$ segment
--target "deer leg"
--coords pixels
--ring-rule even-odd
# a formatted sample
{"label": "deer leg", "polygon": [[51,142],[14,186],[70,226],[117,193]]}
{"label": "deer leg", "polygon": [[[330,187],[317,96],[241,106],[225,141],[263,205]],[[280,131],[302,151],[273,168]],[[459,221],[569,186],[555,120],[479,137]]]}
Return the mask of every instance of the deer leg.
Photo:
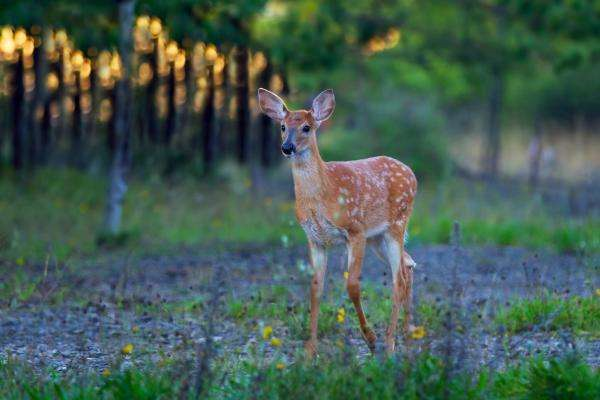
{"label": "deer leg", "polygon": [[305,345],[306,352],[308,357],[311,358],[317,353],[317,337],[318,323],[319,303],[323,290],[327,259],[326,249],[313,243],[309,242],[310,259],[313,271],[313,275],[311,280],[310,301],[310,338]]}
{"label": "deer leg", "polygon": [[392,308],[390,318],[390,322],[386,334],[385,344],[387,353],[390,354],[395,350],[395,339],[400,308],[402,304],[405,313],[403,323],[404,331],[408,332],[410,324],[411,314],[410,306],[412,294],[412,269],[405,261],[402,235],[391,235],[388,233],[385,237],[385,248],[388,261],[391,268],[392,278]]}
{"label": "deer leg", "polygon": [[348,265],[349,273],[347,283],[347,290],[350,298],[354,305],[359,321],[362,334],[369,348],[373,352],[375,349],[376,336],[368,324],[361,304],[360,295],[360,279],[362,264],[366,242],[364,236],[360,235],[356,235],[350,238],[347,246],[348,254]]}

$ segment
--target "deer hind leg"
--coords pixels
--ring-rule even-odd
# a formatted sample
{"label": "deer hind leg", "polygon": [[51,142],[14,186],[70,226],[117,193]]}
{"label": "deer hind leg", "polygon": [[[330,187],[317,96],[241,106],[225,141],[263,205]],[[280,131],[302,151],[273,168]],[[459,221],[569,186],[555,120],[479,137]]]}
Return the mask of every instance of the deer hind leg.
{"label": "deer hind leg", "polygon": [[327,256],[326,249],[322,247],[309,242],[310,257],[313,273],[311,281],[310,300],[310,337],[305,346],[306,352],[308,357],[311,358],[317,353],[317,340],[318,322],[319,304],[321,296],[322,295],[327,264]]}
{"label": "deer hind leg", "polygon": [[350,298],[354,305],[359,321],[362,334],[369,348],[373,353],[375,349],[376,337],[373,331],[368,325],[362,306],[360,298],[360,277],[366,242],[364,236],[360,235],[356,235],[350,238],[347,246],[348,254],[348,265],[349,273],[347,283],[347,290]]}
{"label": "deer hind leg", "polygon": [[414,262],[410,256],[404,254],[404,248],[403,235],[397,235],[389,232],[385,234],[384,241],[385,251],[388,262],[391,268],[392,280],[392,309],[390,317],[390,323],[387,330],[385,342],[386,352],[389,354],[393,353],[395,346],[395,340],[400,308],[401,304],[404,309],[404,314],[403,327],[406,334],[409,330],[411,317],[412,281],[412,265]]}

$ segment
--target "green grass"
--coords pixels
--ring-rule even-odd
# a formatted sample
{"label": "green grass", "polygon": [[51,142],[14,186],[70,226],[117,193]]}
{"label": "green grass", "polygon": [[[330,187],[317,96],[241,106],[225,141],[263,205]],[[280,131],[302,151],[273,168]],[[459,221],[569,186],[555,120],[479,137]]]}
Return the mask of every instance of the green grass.
{"label": "green grass", "polygon": [[[263,324],[272,326],[276,332],[284,330],[292,337],[304,340],[308,339],[309,315],[309,306],[306,298],[299,298],[287,287],[280,284],[267,287],[262,287],[248,295],[242,296],[230,296],[225,303],[226,316],[240,324],[250,328],[255,325],[257,320],[261,320]],[[334,338],[348,328],[358,330],[358,325],[353,306],[347,295],[344,286],[340,284],[334,287],[320,303],[319,322],[319,336],[325,338]],[[369,322],[374,329],[379,332],[384,332],[389,323],[391,308],[391,296],[388,289],[365,282],[362,286],[362,303]],[[416,323],[423,326],[430,332],[439,330],[443,321],[443,307],[435,303],[422,301],[416,306],[415,313]],[[345,309],[346,317],[342,323],[338,322],[337,317],[339,308]],[[403,317],[402,312],[400,318],[400,323]]]}
{"label": "green grass", "polygon": [[594,337],[600,337],[600,296],[595,294],[588,297],[575,296],[566,298],[550,295],[546,295],[530,299],[517,299],[511,302],[510,306],[501,308],[496,315],[496,324],[505,328],[507,332],[514,333],[531,330],[534,326],[547,331],[553,331],[563,329],[569,329],[577,333],[588,333]]}
{"label": "green grass", "polygon": [[[281,398],[298,399],[439,399],[443,398],[460,399],[591,399],[600,397],[600,373],[573,356],[548,360],[535,359],[523,359],[501,371],[483,370],[468,374],[446,374],[443,360],[426,355],[421,355],[412,360],[390,359],[380,361],[372,357],[359,363],[353,356],[323,359],[314,364],[300,361],[289,365],[281,361],[260,361],[236,363],[232,368],[214,368],[211,374],[202,377],[203,387],[201,399],[277,399]],[[84,376],[62,376],[52,373],[44,375],[37,374],[15,360],[0,361],[0,399],[150,399],[195,398],[194,372],[185,366],[172,363],[166,366],[149,365],[145,368],[118,370],[105,377],[98,373]]]}
{"label": "green grass", "polygon": [[[305,242],[304,234],[295,220],[293,200],[288,198],[286,190],[274,197],[259,197],[252,194],[247,173],[241,170],[227,170],[219,179],[199,182],[191,178],[169,181],[157,178],[133,178],[130,183],[124,210],[123,234],[116,238],[108,238],[101,235],[102,219],[105,206],[106,180],[104,176],[85,174],[71,170],[44,169],[36,171],[24,182],[16,175],[4,174],[0,179],[0,260],[10,262],[39,262],[49,256],[60,262],[72,257],[86,257],[116,246],[130,252],[162,252],[184,246],[206,245],[215,243],[230,244],[254,243],[291,245]],[[454,180],[448,180],[421,186],[409,230],[413,241],[423,243],[448,243],[452,222],[457,220],[461,223],[464,243],[510,245],[551,248],[560,251],[580,251],[595,253],[600,252],[600,218],[579,219],[560,217],[545,209],[539,199],[526,193],[514,198],[507,198],[501,192],[492,197],[481,185]]]}

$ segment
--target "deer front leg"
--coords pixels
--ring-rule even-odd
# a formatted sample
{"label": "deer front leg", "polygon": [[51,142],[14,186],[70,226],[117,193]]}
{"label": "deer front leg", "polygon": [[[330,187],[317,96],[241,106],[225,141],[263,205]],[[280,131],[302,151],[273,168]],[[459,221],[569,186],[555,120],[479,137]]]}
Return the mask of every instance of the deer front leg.
{"label": "deer front leg", "polygon": [[388,261],[391,268],[392,276],[392,309],[390,317],[390,323],[387,330],[385,342],[386,354],[391,355],[395,349],[395,339],[400,307],[402,304],[405,312],[403,324],[404,332],[408,333],[410,325],[411,315],[412,283],[412,266],[407,265],[404,255],[403,234],[394,235],[388,233],[385,237],[385,248]]}
{"label": "deer front leg", "polygon": [[316,354],[317,350],[318,312],[319,314],[319,302],[323,291],[325,272],[326,272],[327,256],[326,249],[311,242],[309,242],[310,259],[312,267],[313,275],[311,280],[310,309],[310,337],[305,346],[306,352],[308,357],[311,358]]}
{"label": "deer front leg", "polygon": [[360,296],[360,277],[366,241],[363,235],[355,235],[350,237],[347,245],[348,257],[348,267],[349,271],[347,283],[347,290],[350,298],[354,305],[359,321],[362,334],[370,350],[374,352],[375,348],[376,336],[372,330],[368,325],[361,303]]}

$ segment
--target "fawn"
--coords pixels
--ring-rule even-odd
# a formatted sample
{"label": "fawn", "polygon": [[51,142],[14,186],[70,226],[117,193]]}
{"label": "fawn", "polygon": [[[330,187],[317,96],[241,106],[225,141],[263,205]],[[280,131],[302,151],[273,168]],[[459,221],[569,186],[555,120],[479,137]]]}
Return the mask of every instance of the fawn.
{"label": "fawn", "polygon": [[414,261],[404,249],[404,239],[417,188],[416,177],[409,167],[392,158],[383,156],[354,161],[336,162],[323,162],[318,149],[316,132],[320,125],[332,115],[335,107],[335,98],[332,89],[325,90],[314,99],[310,110],[291,111],[279,96],[261,87],[257,92],[261,111],[280,124],[283,154],[291,160],[296,202],[296,216],[308,239],[310,258],[313,271],[310,299],[310,337],[305,346],[307,354],[311,358],[316,352],[319,302],[323,289],[328,247],[335,244],[345,244],[347,248],[348,267],[347,290],[357,313],[362,334],[371,351],[375,351],[376,336],[368,324],[361,305],[360,292],[360,275],[366,244],[370,244],[376,254],[390,266],[393,280],[392,293],[393,304],[385,340],[385,349],[388,354],[393,353],[400,305],[404,307],[404,332],[409,332]]}

